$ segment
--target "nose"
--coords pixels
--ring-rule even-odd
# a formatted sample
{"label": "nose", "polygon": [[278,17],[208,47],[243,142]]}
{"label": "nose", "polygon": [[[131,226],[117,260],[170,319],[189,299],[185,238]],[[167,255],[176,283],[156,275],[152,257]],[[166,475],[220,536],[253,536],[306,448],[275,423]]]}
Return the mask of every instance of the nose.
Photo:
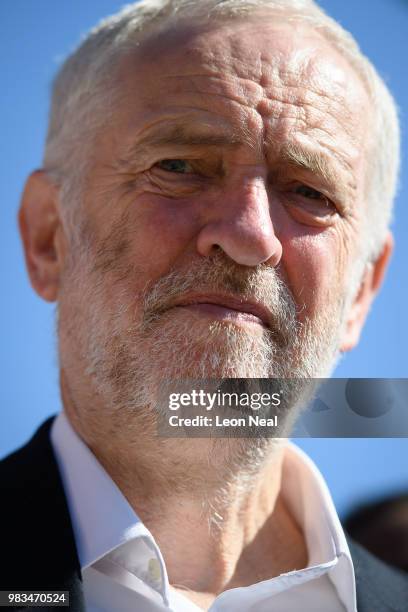
{"label": "nose", "polygon": [[271,217],[269,199],[266,186],[262,178],[246,182],[230,192],[223,201],[217,202],[214,213],[209,215],[208,221],[202,228],[197,239],[197,249],[200,255],[209,257],[219,248],[236,263],[247,266],[255,266],[266,262],[275,267],[279,264],[282,256],[282,246],[275,232]]}

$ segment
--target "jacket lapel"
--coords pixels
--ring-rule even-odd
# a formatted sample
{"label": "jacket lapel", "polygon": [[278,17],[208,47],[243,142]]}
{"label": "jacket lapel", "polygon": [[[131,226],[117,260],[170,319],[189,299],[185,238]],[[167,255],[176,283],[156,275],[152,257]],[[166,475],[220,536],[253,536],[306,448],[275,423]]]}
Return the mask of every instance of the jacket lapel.
{"label": "jacket lapel", "polygon": [[406,612],[408,609],[408,574],[391,567],[385,564],[348,537],[347,539],[353,562],[355,572],[357,596],[357,608],[358,612]]}
{"label": "jacket lapel", "polygon": [[3,566],[0,575],[1,590],[64,590],[70,593],[70,609],[76,612],[85,612],[81,573],[69,513],[61,480],[49,437],[50,431],[54,416],[45,421],[27,444],[0,462],[0,480],[2,492],[2,502],[0,507],[1,527],[3,532],[2,541]]}

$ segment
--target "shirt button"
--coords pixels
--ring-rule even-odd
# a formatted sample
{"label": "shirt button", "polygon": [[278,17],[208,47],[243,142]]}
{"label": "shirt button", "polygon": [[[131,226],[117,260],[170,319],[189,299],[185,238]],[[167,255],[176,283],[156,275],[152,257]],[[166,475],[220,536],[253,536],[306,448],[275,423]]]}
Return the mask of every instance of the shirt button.
{"label": "shirt button", "polygon": [[159,560],[156,558],[151,558],[148,563],[148,571],[149,577],[152,581],[161,583],[161,568]]}

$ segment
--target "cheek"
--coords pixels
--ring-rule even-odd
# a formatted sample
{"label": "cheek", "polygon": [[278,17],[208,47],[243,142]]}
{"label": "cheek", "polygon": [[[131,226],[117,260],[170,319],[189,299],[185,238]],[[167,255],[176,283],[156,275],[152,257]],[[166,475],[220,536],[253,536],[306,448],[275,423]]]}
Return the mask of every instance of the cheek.
{"label": "cheek", "polygon": [[157,197],[158,196],[148,197],[144,196],[128,209],[128,233],[130,245],[130,257],[143,273],[145,281],[150,280],[154,281],[174,268],[186,253],[195,249],[195,238],[199,229],[199,216],[193,202],[189,201]]}
{"label": "cheek", "polygon": [[316,316],[329,306],[333,307],[338,300],[339,282],[339,240],[334,232],[323,232],[319,234],[298,236],[285,240],[283,247],[283,254],[282,265],[289,285],[299,309],[299,320],[303,322],[306,318]]}

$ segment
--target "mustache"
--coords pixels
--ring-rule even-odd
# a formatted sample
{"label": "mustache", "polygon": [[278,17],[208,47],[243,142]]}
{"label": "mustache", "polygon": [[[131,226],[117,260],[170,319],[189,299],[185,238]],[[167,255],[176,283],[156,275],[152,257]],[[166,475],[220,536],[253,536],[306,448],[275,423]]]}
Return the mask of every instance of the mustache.
{"label": "mustache", "polygon": [[241,266],[232,261],[222,252],[218,252],[213,256],[194,260],[188,267],[174,269],[154,282],[148,284],[142,293],[143,315],[143,324],[147,327],[156,321],[167,311],[185,294],[191,292],[201,293],[222,292],[243,300],[251,299],[261,303],[270,311],[273,323],[267,332],[274,336],[274,341],[280,340],[279,344],[287,345],[297,334],[299,323],[297,317],[297,306],[291,291],[281,277],[277,269],[264,264],[254,267]]}

